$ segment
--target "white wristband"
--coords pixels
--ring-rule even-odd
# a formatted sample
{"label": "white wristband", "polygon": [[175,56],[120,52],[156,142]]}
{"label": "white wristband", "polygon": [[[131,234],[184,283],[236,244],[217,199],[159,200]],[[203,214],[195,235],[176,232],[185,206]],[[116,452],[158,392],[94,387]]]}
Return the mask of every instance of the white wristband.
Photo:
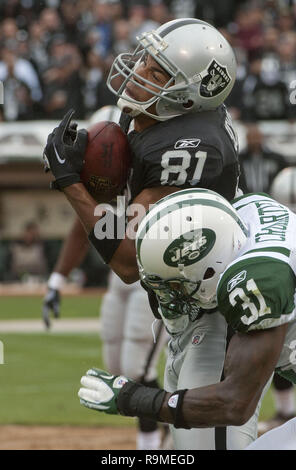
{"label": "white wristband", "polygon": [[60,273],[54,272],[50,275],[48,282],[48,287],[52,289],[59,290],[62,288],[66,281],[66,277]]}

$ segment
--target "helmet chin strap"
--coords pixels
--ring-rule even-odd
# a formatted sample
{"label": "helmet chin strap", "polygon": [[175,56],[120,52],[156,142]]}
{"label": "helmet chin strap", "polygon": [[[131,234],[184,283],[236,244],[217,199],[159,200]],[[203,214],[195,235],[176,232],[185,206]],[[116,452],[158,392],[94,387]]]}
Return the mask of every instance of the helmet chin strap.
{"label": "helmet chin strap", "polygon": [[141,110],[139,109],[135,109],[133,104],[129,102],[122,98],[120,98],[117,103],[117,105],[121,111],[129,115],[129,116],[133,118],[137,116],[141,113]]}
{"label": "helmet chin strap", "polygon": [[156,114],[155,116],[145,110],[157,101],[158,97],[154,97],[156,98],[150,102],[146,104],[139,104],[134,102],[130,100],[125,90],[124,90],[122,94],[122,97],[118,100],[117,104],[120,109],[130,115],[131,117],[135,117],[142,113],[148,114],[149,116],[153,116],[156,120],[158,117]]}
{"label": "helmet chin strap", "polygon": [[160,116],[156,114],[152,114],[146,110],[155,103],[158,99],[160,98],[156,96],[154,100],[146,104],[140,104],[133,102],[128,99],[128,96],[124,90],[121,96],[117,102],[117,106],[125,113],[126,113],[133,118],[136,117],[140,114],[144,114],[158,121],[165,121],[175,117],[179,115],[164,116]]}

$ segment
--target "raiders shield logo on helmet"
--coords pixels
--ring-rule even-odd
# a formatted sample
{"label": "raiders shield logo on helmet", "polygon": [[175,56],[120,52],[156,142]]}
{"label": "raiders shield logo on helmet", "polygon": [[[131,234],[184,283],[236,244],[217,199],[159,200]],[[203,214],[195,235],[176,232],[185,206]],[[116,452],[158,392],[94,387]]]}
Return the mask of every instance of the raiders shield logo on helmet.
{"label": "raiders shield logo on helmet", "polygon": [[213,60],[208,67],[204,77],[201,82],[200,91],[200,95],[206,98],[209,98],[217,95],[222,92],[231,81],[231,77],[229,75],[226,67],[222,66],[215,60]]}

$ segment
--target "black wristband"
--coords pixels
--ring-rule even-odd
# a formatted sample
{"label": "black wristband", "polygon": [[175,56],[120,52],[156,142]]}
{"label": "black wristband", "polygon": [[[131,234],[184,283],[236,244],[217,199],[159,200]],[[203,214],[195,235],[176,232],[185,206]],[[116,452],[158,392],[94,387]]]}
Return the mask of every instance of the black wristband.
{"label": "black wristband", "polygon": [[166,391],[162,389],[157,389],[149,387],[133,382],[127,382],[120,391],[117,398],[117,408],[120,414],[127,416],[136,416],[142,418],[146,418],[158,420],[159,413],[166,394]]}
{"label": "black wristband", "polygon": [[[117,223],[119,222],[119,218],[116,214],[111,211],[105,211],[110,213],[113,227],[112,225],[109,235],[108,230],[108,225],[106,228],[105,237],[103,238],[96,236],[96,224],[93,229],[89,234],[88,238],[96,250],[100,255],[103,259],[106,264],[110,262],[115,252],[122,240],[125,236],[125,215],[121,216],[124,218],[120,220],[121,224]],[[118,229],[119,224],[122,230]]]}
{"label": "black wristband", "polygon": [[175,428],[178,428],[191,429],[185,422],[183,416],[182,408],[184,397],[185,394],[188,389],[184,389],[182,390],[178,390],[172,393],[167,403],[169,409],[173,417],[174,423],[173,423]]}
{"label": "black wristband", "polygon": [[80,176],[77,174],[70,174],[52,182],[51,181],[50,188],[53,189],[61,190],[73,184],[81,182]]}

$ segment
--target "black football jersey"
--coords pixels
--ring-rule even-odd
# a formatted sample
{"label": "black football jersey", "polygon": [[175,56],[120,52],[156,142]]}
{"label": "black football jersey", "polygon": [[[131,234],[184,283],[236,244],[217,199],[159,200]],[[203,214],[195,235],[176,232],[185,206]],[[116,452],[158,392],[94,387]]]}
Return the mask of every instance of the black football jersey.
{"label": "black football jersey", "polygon": [[192,113],[174,118],[163,122],[159,122],[139,133],[133,131],[127,134],[133,155],[133,167],[130,182],[131,200],[140,193],[143,189],[162,186],[175,186],[181,189],[197,187],[207,188],[217,192],[229,200],[235,196],[239,173],[237,137],[233,129],[231,119],[224,104],[215,111]]}

